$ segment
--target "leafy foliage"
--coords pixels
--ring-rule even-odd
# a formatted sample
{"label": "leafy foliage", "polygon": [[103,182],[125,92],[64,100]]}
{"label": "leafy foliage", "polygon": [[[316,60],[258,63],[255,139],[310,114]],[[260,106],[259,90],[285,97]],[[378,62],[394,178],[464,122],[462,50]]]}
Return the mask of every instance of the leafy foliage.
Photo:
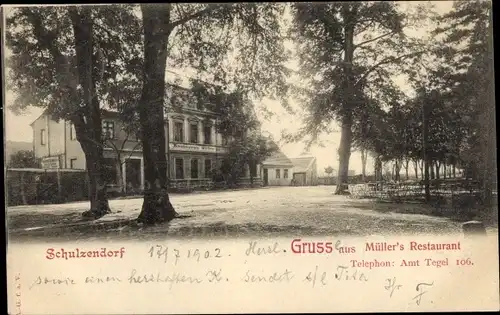
{"label": "leafy foliage", "polygon": [[329,166],[325,168],[325,173],[329,175],[333,173],[334,169],[330,166]]}
{"label": "leafy foliage", "polygon": [[[294,87],[294,94],[304,106],[306,111],[302,127],[298,134],[287,138],[290,142],[309,136],[310,142],[315,142],[320,134],[329,131],[330,123],[334,120],[340,121],[347,115],[353,115],[360,121],[367,122],[366,111],[376,106],[387,107],[396,99],[403,96],[392,80],[393,76],[401,72],[403,63],[408,59],[417,57],[421,52],[418,48],[419,43],[415,40],[407,37],[403,31],[413,17],[402,12],[398,5],[391,2],[364,2],[348,4],[337,2],[326,4],[298,3],[293,5],[294,20],[291,35],[297,45],[302,85]],[[350,92],[346,89],[347,79],[345,54],[347,47],[346,28],[349,24],[354,28],[353,59],[350,67],[353,77],[349,79],[354,83],[354,89]],[[367,94],[372,94],[370,98],[379,100],[377,102],[368,101]]]}
{"label": "leafy foliage", "polygon": [[9,167],[14,168],[38,168],[40,167],[40,163],[39,159],[35,156],[34,152],[30,150],[21,150],[14,153],[10,156]]}
{"label": "leafy foliage", "polygon": [[[83,90],[78,78],[76,54],[69,7],[49,6],[51,7],[25,7],[13,9],[7,20],[7,44],[13,53],[8,62],[8,87],[16,94],[11,109],[19,113],[31,106],[45,108],[56,120],[61,118],[69,120],[83,108]],[[96,89],[102,108],[107,104],[117,107],[116,103],[127,102],[132,98],[124,95],[126,82],[135,77],[141,64],[139,52],[140,47],[141,27],[131,5],[106,5],[92,7],[93,39],[96,48],[93,54],[93,72]],[[74,84],[79,95],[68,94],[68,88]],[[65,77],[65,64],[72,77]],[[61,60],[54,59],[55,54]]]}
{"label": "leafy foliage", "polygon": [[257,176],[257,174],[252,174],[253,170],[256,170],[256,166],[263,162],[268,157],[274,153],[277,148],[266,138],[259,133],[254,131],[255,132],[249,132],[243,137],[234,139],[229,145],[229,150],[228,154],[224,156],[220,171],[223,176],[230,185],[236,184],[240,178],[245,176],[245,171],[246,167],[249,167],[250,173],[250,180],[253,181],[253,178]]}
{"label": "leafy foliage", "polygon": [[[428,140],[426,144],[426,152],[431,162],[439,167],[442,164],[470,168],[474,177],[478,178],[481,173],[477,171],[486,165],[485,158],[493,143],[488,137],[492,138],[491,115],[494,104],[486,97],[492,93],[491,82],[492,53],[489,44],[491,33],[489,18],[490,5],[482,1],[456,2],[452,11],[437,18],[439,25],[432,34],[438,39],[428,45],[431,54],[427,56],[435,63],[436,67],[422,67],[421,63],[416,63],[414,68],[417,72],[411,80],[417,94],[411,98],[395,97],[387,110],[376,110],[384,107],[377,104],[360,113],[354,121],[353,128],[354,145],[371,151],[382,161],[423,160],[423,118],[427,119]],[[372,104],[381,100],[369,99]],[[416,75],[419,70],[423,75]]]}
{"label": "leafy foliage", "polygon": [[198,77],[217,85],[224,87],[225,91],[236,90],[248,96],[258,99],[265,97],[285,98],[287,91],[286,79],[289,73],[284,64],[288,60],[288,55],[284,45],[282,18],[286,5],[277,3],[236,3],[232,4],[178,4],[172,5],[172,20],[183,21],[190,17],[196,17],[179,24],[169,42],[171,46],[169,58],[171,64],[177,67],[187,67],[196,69]]}

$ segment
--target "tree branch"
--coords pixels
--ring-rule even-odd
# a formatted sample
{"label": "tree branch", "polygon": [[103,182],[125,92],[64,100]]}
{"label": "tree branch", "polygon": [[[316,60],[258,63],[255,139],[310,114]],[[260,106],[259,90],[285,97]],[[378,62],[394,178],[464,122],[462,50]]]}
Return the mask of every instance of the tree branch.
{"label": "tree branch", "polygon": [[220,6],[216,4],[211,4],[213,5],[209,5],[204,9],[199,11],[192,14],[190,14],[184,17],[180,17],[177,21],[170,23],[170,25],[172,29],[180,25],[182,25],[190,21],[191,20],[201,17],[210,13],[216,9]]}
{"label": "tree branch", "polygon": [[119,154],[119,150],[115,143],[112,141],[110,140],[112,139],[106,139],[105,143],[110,144],[112,147],[117,153],[118,154]]}
{"label": "tree branch", "polygon": [[393,31],[391,31],[376,37],[369,40],[367,40],[356,45],[354,45],[354,50],[359,47],[361,47],[361,46],[378,40],[393,34],[395,34],[395,32]]}
{"label": "tree branch", "polygon": [[128,141],[130,134],[131,133],[127,132],[126,135],[125,139],[122,141],[122,146],[121,144],[120,150],[123,150],[126,142]]}
{"label": "tree branch", "polygon": [[410,57],[425,53],[425,51],[420,51],[418,52],[414,52],[407,54],[401,55],[397,57],[389,57],[385,58],[373,66],[369,69],[362,75],[360,79],[358,79],[354,85],[355,87],[371,73],[381,66],[385,64],[388,64],[403,59],[407,57]]}
{"label": "tree branch", "polygon": [[125,161],[131,158],[132,155],[138,146],[141,145],[141,142],[137,142],[135,146],[131,149],[131,151],[128,156],[125,160]]}
{"label": "tree branch", "polygon": [[[77,125],[87,128],[87,124],[83,117],[78,104],[78,100],[77,85],[79,80],[71,73],[68,59],[55,45],[57,38],[57,34],[53,31],[48,31],[44,26],[41,16],[29,8],[25,13],[30,24],[32,25],[35,38],[43,49],[47,49],[52,57],[56,65],[57,80],[62,91],[69,94],[69,101],[73,103],[77,109],[74,113],[70,113],[70,118],[75,120],[75,128]],[[73,15],[74,13],[73,9],[69,11]]]}
{"label": "tree branch", "polygon": [[89,141],[96,145],[101,147],[104,148],[104,144],[94,140],[94,139],[91,138],[85,135],[83,135],[83,138],[85,138],[81,140],[85,141]]}

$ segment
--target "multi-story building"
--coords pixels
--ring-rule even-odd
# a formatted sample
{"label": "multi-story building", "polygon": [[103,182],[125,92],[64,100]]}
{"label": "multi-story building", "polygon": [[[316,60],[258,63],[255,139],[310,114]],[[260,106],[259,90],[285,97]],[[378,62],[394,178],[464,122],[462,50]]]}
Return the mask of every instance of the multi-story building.
{"label": "multi-story building", "polygon": [[[222,159],[228,151],[228,140],[221,134],[217,132],[215,127],[219,116],[215,113],[198,107],[195,101],[184,102],[181,107],[169,108],[166,118],[165,130],[167,137],[167,161],[169,161],[169,175],[171,186],[195,186],[205,184],[212,180],[212,171],[219,167]],[[102,121],[103,135],[106,139],[104,151],[104,157],[110,173],[108,186],[112,189],[120,189],[124,184],[125,191],[133,189],[142,190],[144,186],[144,166],[142,152],[139,142],[135,135],[127,133],[116,112],[106,110],[102,110]],[[35,156],[41,159],[43,168],[55,168],[86,169],[85,155],[76,137],[75,129],[70,122],[62,120],[56,122],[48,113],[44,113],[31,124],[33,131],[33,147]],[[251,173],[254,182],[260,182],[260,165],[251,170],[246,166],[244,180],[249,179]],[[174,90],[190,91],[184,88],[172,85]]]}

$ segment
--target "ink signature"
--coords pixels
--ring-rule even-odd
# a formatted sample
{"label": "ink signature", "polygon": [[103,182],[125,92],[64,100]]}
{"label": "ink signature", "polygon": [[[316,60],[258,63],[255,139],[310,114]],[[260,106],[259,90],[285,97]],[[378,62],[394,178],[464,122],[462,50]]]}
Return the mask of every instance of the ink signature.
{"label": "ink signature", "polygon": [[424,289],[427,287],[433,286],[434,282],[430,283],[421,283],[417,284],[416,289],[417,292],[420,292],[412,299],[415,300],[417,305],[420,305],[422,298],[423,295],[429,291],[427,291]]}
{"label": "ink signature", "polygon": [[396,284],[396,278],[394,277],[391,279],[386,279],[387,285],[384,286],[385,289],[389,291],[390,291],[390,297],[392,297],[393,293],[397,290],[398,290],[403,286],[399,284]]}

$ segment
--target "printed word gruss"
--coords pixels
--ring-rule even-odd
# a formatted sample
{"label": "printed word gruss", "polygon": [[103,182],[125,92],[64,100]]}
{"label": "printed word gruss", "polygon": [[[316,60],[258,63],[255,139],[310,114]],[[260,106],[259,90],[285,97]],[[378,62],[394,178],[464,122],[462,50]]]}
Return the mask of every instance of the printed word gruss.
{"label": "printed word gruss", "polygon": [[319,254],[324,253],[328,254],[333,252],[334,249],[333,242],[321,242],[312,241],[306,242],[301,239],[294,239],[291,243],[291,249],[293,253],[298,254],[318,253]]}

